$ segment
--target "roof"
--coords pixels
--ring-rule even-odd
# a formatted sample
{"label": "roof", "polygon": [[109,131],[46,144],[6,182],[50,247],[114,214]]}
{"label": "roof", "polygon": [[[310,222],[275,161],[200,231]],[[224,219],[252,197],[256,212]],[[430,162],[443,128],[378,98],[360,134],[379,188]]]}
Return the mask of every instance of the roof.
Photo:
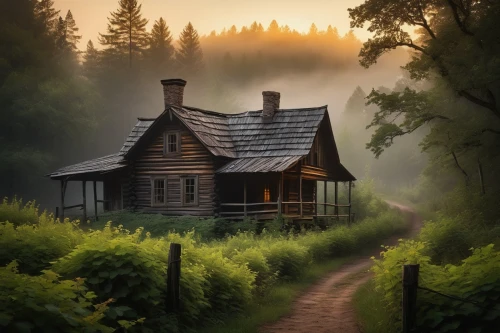
{"label": "roof", "polygon": [[[291,156],[304,156],[308,154],[320,125],[327,111],[327,106],[313,108],[291,109],[281,109],[276,111],[272,121],[266,120],[262,117],[262,110],[256,111],[250,111],[238,114],[224,114],[185,106],[181,107],[172,107],[165,111],[158,119],[164,117],[166,113],[173,112],[177,117],[202,143],[213,155],[231,158],[245,158]],[[126,156],[148,129],[153,127],[157,121],[140,119],[130,134],[121,150],[122,155]]]}
{"label": "roof", "polygon": [[281,172],[286,170],[299,161],[303,157],[299,156],[282,156],[278,157],[267,157],[247,158],[243,158],[232,161],[228,163],[224,166],[215,172],[221,174],[224,173],[242,173],[265,172]]}
{"label": "roof", "polygon": [[101,174],[117,170],[126,167],[125,161],[123,157],[119,154],[114,154],[95,159],[86,161],[76,164],[64,167],[48,175],[49,177],[54,178],[60,178],[66,176],[82,174],[95,173]]}

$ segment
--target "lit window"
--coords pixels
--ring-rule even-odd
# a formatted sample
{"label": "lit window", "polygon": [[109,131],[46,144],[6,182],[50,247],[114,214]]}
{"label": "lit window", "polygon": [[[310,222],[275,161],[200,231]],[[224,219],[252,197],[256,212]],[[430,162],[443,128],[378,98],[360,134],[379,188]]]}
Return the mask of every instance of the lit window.
{"label": "lit window", "polygon": [[198,186],[197,181],[197,177],[185,177],[182,179],[183,199],[183,205],[197,205],[197,192],[198,192],[197,188]]}
{"label": "lit window", "polygon": [[166,197],[166,180],[164,179],[154,179],[152,182],[152,205],[164,205],[166,201],[165,199]]}
{"label": "lit window", "polygon": [[173,132],[167,132],[165,133],[164,144],[164,155],[169,154],[178,153],[180,150],[180,146],[179,133]]}
{"label": "lit window", "polygon": [[264,202],[271,202],[270,190],[269,185],[266,185],[265,189],[264,187]]}

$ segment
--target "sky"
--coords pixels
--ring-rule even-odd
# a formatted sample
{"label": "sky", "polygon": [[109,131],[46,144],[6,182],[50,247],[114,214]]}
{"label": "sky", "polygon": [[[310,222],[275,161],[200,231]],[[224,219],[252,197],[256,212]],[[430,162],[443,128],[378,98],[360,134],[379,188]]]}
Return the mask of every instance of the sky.
{"label": "sky", "polygon": [[[175,38],[179,35],[185,25],[190,21],[198,31],[200,35],[208,34],[213,30],[219,32],[224,28],[228,28],[235,24],[239,30],[243,25],[249,26],[253,21],[261,22],[266,29],[272,20],[276,19],[280,26],[287,24],[293,29],[303,32],[307,32],[314,21],[319,30],[324,30],[330,24],[338,29],[341,35],[345,34],[350,29],[347,9],[361,4],[364,0],[221,0],[138,0],[142,5],[143,16],[149,20],[149,29],[155,21],[163,16]],[[61,15],[65,15],[67,11],[71,10],[83,37],[80,48],[84,48],[89,38],[97,45],[98,32],[106,32],[109,13],[118,9],[118,0],[54,0],[56,9],[61,10]],[[366,30],[358,29],[354,33],[362,40],[366,40],[370,35]]]}

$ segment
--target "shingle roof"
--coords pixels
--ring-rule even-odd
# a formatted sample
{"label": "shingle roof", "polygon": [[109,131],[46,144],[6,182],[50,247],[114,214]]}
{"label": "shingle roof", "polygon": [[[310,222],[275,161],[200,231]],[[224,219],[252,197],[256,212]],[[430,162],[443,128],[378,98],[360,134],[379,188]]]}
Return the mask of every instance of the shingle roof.
{"label": "shingle roof", "polygon": [[109,172],[126,167],[125,159],[119,154],[114,154],[95,159],[86,161],[76,164],[64,167],[48,175],[49,177],[54,178],[58,178],[66,176],[73,175],[92,173],[100,173],[100,174]]}
{"label": "shingle roof", "polygon": [[237,159],[228,163],[224,166],[215,172],[221,174],[224,173],[243,173],[266,172],[280,172],[286,170],[302,158],[301,156],[282,156],[278,157],[268,157],[246,158]]}
{"label": "shingle roof", "polygon": [[[262,116],[262,111],[250,111],[238,114],[223,114],[185,106],[181,107],[173,107],[165,112],[172,111],[179,119],[207,148],[213,155],[234,158],[274,157],[281,156],[304,156],[308,154],[320,125],[327,111],[327,106],[313,108],[277,110],[272,120],[265,120]],[[121,154],[125,155],[155,121],[140,119],[130,134],[121,150]]]}

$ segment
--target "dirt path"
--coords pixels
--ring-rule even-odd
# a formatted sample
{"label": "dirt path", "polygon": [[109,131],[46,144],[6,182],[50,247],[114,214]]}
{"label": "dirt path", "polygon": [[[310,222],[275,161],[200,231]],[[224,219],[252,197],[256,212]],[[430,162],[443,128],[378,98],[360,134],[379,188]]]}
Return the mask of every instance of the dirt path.
{"label": "dirt path", "polygon": [[[296,300],[291,313],[272,324],[262,327],[260,332],[265,333],[298,332],[327,333],[356,333],[360,332],[351,303],[351,299],[357,288],[366,282],[371,278],[371,274],[368,270],[372,264],[371,255],[379,256],[380,249],[376,249],[373,254],[363,257],[359,257],[352,262],[343,266],[338,270],[321,280]],[[411,220],[411,227],[407,237],[411,237],[417,234],[420,229],[422,220],[409,207],[393,202],[387,201],[390,205],[408,213]],[[383,241],[384,245],[395,245],[400,236],[395,236]]]}

